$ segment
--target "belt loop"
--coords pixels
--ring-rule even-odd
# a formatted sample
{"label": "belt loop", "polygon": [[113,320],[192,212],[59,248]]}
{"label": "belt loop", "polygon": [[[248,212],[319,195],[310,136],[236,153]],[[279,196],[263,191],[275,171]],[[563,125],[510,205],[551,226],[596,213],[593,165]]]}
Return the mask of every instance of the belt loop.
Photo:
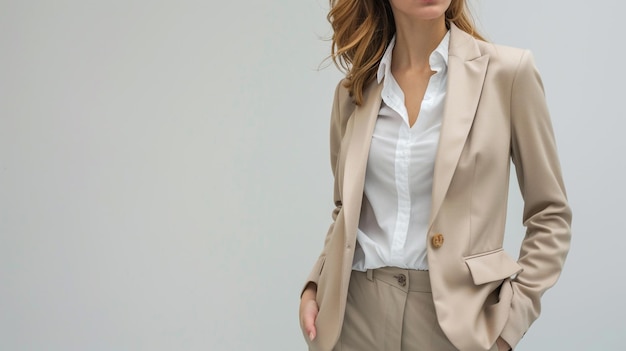
{"label": "belt loop", "polygon": [[367,279],[371,281],[373,281],[373,271],[372,269],[368,269],[366,273],[367,275]]}

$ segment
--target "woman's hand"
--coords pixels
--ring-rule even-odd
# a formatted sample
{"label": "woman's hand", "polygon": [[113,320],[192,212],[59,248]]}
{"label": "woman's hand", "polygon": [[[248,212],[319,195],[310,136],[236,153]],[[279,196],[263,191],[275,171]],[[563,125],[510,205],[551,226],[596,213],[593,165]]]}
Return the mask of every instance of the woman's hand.
{"label": "woman's hand", "polygon": [[507,342],[501,337],[498,337],[496,343],[498,350],[499,351],[507,351],[511,350],[511,348]]}
{"label": "woman's hand", "polygon": [[300,324],[303,332],[309,339],[311,341],[315,339],[316,335],[315,321],[319,310],[316,300],[316,292],[317,286],[313,283],[309,283],[302,295],[301,298],[299,313],[300,319]]}

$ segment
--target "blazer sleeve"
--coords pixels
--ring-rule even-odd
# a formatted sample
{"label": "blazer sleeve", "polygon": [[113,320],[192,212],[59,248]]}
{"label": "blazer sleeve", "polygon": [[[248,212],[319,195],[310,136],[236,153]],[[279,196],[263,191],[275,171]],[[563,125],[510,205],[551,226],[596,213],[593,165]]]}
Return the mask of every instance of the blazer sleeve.
{"label": "blazer sleeve", "polygon": [[545,98],[542,82],[530,51],[523,51],[512,85],[511,108],[511,153],[524,203],[523,218],[526,233],[522,243],[518,262],[524,269],[512,280],[513,298],[509,317],[500,336],[514,348],[530,326],[540,314],[540,299],[544,292],[555,284],[560,274],[570,246],[571,232],[570,228],[572,215],[567,199],[558,158],[556,144]]}
{"label": "blazer sleeve", "polygon": [[333,199],[335,207],[332,212],[332,221],[326,235],[322,251],[312,269],[301,291],[301,295],[309,283],[313,283],[317,284],[323,267],[326,253],[326,249],[333,232],[336,219],[342,207],[341,193],[339,188],[338,179],[336,175],[338,158],[345,127],[341,115],[341,104],[347,100],[345,94],[346,90],[343,86],[345,80],[341,80],[337,86],[335,91],[331,114],[330,125],[330,160],[334,181],[334,190]]}

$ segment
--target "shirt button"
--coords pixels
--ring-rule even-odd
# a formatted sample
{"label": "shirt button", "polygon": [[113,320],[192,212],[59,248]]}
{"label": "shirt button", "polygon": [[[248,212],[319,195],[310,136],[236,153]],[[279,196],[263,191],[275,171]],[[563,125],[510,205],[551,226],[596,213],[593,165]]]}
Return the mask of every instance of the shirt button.
{"label": "shirt button", "polygon": [[431,240],[432,246],[435,248],[439,248],[443,245],[444,241],[444,237],[443,234],[438,233],[433,236]]}

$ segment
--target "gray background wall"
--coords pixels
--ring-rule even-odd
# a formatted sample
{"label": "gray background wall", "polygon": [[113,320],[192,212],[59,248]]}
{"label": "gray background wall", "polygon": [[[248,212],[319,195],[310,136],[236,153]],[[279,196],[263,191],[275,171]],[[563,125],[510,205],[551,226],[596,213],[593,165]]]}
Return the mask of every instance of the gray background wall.
{"label": "gray background wall", "polygon": [[[0,0],[0,350],[304,350],[297,319],[299,289],[320,248],[330,219],[332,182],[328,160],[328,119],[333,90],[341,74],[333,68],[317,70],[330,45],[318,38],[331,34],[325,20],[326,0],[207,1],[85,0]],[[543,314],[521,343],[518,350],[617,350],[626,331],[623,268],[626,264],[622,200],[626,198],[623,150],[626,146],[622,83],[626,78],[620,47],[623,37],[621,2],[476,0],[474,5],[480,26],[492,41],[532,49],[544,78],[574,216],[574,243],[560,283],[545,295]],[[514,256],[524,233],[520,223],[521,201],[513,182],[506,247]]]}

